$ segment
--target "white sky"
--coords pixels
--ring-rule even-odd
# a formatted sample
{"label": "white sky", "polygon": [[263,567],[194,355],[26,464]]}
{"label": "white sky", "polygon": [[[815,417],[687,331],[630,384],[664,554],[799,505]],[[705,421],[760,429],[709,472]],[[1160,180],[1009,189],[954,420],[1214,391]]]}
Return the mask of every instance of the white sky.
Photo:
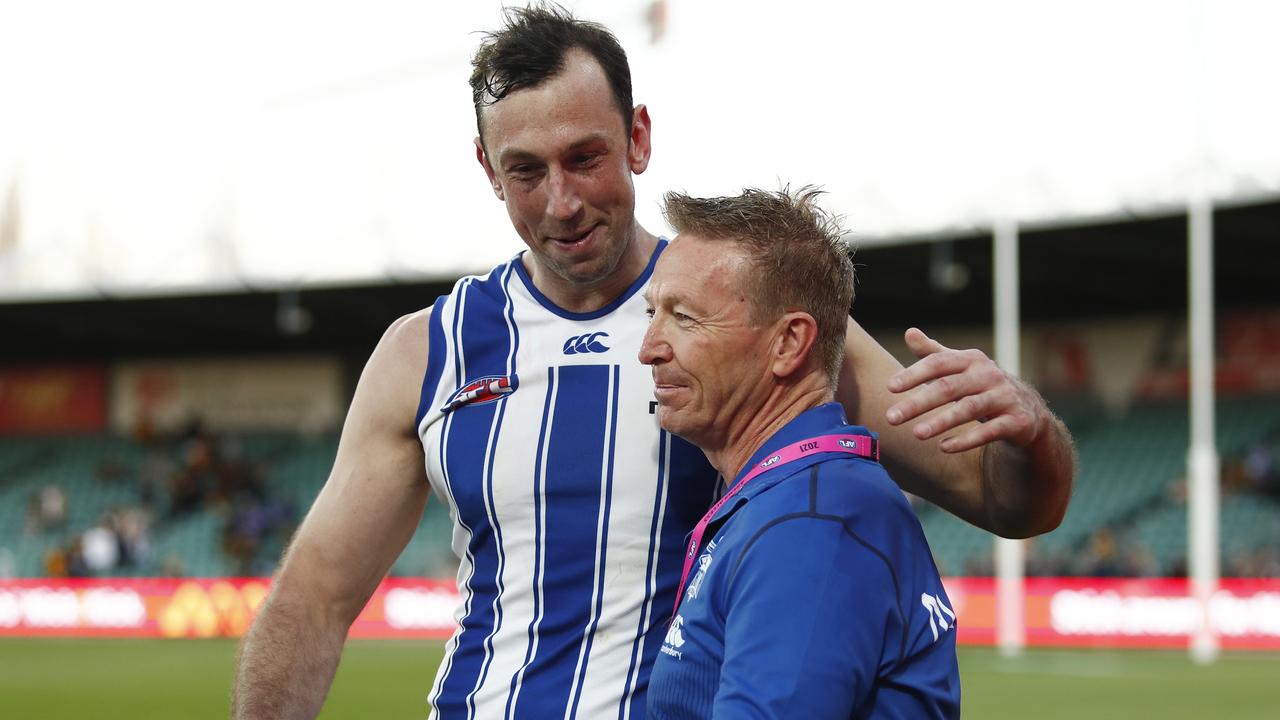
{"label": "white sky", "polygon": [[[473,156],[474,117],[466,81],[476,31],[498,24],[500,2],[27,2],[0,0],[0,298],[249,285],[270,287],[395,277],[446,276],[485,269],[521,247]],[[1280,2],[870,2],[670,0],[669,33],[650,45],[643,0],[585,1],[567,4],[614,29],[631,55],[637,101],[651,106],[655,155],[649,172],[637,179],[639,216],[653,231],[665,231],[656,203],[665,189],[728,195],[747,185],[822,184],[857,236],[870,238],[986,225],[997,214],[1032,221],[1159,207],[1185,199],[1203,152],[1216,197],[1280,192],[1280,94],[1274,90],[1280,59]],[[4,250],[3,229],[18,198],[18,245]]]}

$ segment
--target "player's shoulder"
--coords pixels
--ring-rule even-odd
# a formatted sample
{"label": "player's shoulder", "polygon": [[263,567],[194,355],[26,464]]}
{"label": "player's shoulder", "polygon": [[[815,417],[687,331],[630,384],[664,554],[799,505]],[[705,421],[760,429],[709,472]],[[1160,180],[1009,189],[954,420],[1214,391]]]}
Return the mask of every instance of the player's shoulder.
{"label": "player's shoulder", "polygon": [[[379,395],[396,396],[403,394],[403,387],[416,387],[421,381],[428,361],[432,312],[430,307],[398,317],[389,324],[370,356],[357,391],[373,392]],[[407,395],[416,397],[416,392]]]}
{"label": "player's shoulder", "polygon": [[384,333],[377,350],[387,354],[399,355],[404,353],[424,355],[429,341],[432,308],[428,307],[412,313],[400,316],[391,322]]}

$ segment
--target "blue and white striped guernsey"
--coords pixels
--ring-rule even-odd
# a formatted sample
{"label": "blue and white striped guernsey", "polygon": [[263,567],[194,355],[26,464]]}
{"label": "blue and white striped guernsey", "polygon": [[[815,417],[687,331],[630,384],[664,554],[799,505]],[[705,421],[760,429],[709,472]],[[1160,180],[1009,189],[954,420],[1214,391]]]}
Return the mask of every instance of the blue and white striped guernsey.
{"label": "blue and white striped guernsey", "polygon": [[618,299],[599,311],[579,314],[560,310],[534,287],[518,257],[483,276],[464,278],[434,304],[430,328],[430,352],[417,421],[435,501],[448,502],[454,525],[452,547],[460,562],[457,582],[463,601],[456,614],[460,627],[448,643],[431,695],[432,718],[643,718],[649,671],[661,645],[679,576],[684,537],[714,498],[716,474],[696,448],[663,432],[650,408],[653,396],[651,373],[636,357],[648,322],[642,293],[665,241],[661,241],[644,273]]}

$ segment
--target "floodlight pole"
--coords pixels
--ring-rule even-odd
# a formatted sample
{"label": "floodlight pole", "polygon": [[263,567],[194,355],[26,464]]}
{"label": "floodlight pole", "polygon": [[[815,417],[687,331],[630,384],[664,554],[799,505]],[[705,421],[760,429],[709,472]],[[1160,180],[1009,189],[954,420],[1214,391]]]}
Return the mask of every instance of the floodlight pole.
{"label": "floodlight pole", "polygon": [[[1020,285],[1017,222],[1009,217],[996,220],[993,236],[993,272],[996,362],[1005,371],[1015,376],[1020,375]],[[996,538],[994,547],[996,572],[996,638],[1000,653],[1007,657],[1019,656],[1025,644],[1024,581],[1024,541]]]}
{"label": "floodlight pole", "polygon": [[1194,662],[1211,663],[1218,657],[1219,643],[1211,622],[1211,600],[1219,586],[1219,462],[1215,434],[1213,281],[1214,269],[1213,256],[1212,203],[1202,181],[1198,190],[1188,204],[1189,251],[1190,418],[1191,438],[1187,461],[1189,562],[1188,567],[1191,593],[1200,607],[1202,620],[1190,641],[1190,655]]}

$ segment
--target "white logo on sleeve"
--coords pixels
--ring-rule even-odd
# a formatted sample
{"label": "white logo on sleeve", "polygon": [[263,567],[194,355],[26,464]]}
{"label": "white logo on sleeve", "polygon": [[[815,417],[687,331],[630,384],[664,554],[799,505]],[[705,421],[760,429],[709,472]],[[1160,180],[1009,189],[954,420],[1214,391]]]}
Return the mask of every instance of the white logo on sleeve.
{"label": "white logo on sleeve", "polygon": [[685,643],[683,636],[682,629],[684,620],[681,615],[676,615],[667,631],[661,651],[678,659],[682,659],[682,652],[676,649],[682,647]]}
{"label": "white logo on sleeve", "polygon": [[938,596],[924,593],[920,597],[923,606],[929,613],[930,628],[936,642],[940,635],[939,627],[943,633],[950,630],[954,625],[956,617],[953,611],[945,605]]}
{"label": "white logo on sleeve", "polygon": [[693,579],[690,583],[687,590],[687,598],[696,600],[707,571],[712,563],[713,557],[711,553],[715,548],[713,541],[706,552],[698,559],[698,569]]}

